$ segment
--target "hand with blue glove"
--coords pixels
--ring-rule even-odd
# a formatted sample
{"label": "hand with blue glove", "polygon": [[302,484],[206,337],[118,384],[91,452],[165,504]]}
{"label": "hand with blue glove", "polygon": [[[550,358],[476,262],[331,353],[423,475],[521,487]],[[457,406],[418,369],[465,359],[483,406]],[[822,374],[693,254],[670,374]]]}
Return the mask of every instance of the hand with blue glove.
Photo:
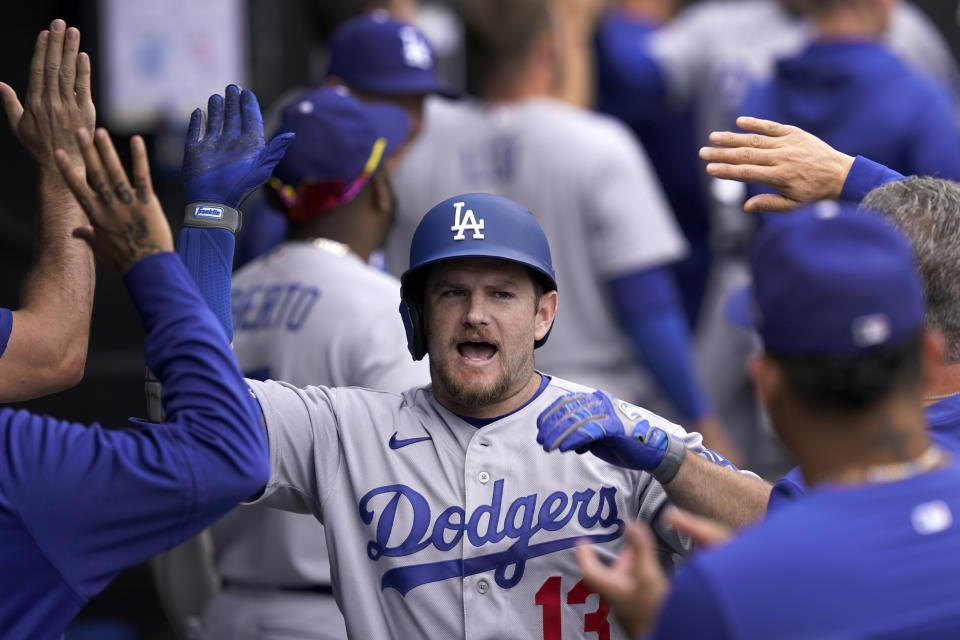
{"label": "hand with blue glove", "polygon": [[211,308],[220,321],[228,338],[232,339],[233,331],[230,303],[230,282],[235,246],[235,234],[240,226],[240,215],[237,209],[247,193],[260,187],[269,177],[294,137],[293,133],[281,134],[265,145],[261,112],[253,92],[231,85],[226,88],[225,97],[215,94],[208,101],[206,129],[203,125],[203,111],[198,108],[191,114],[181,174],[187,202],[183,228],[178,239],[177,250]]}
{"label": "hand with blue glove", "polygon": [[537,440],[546,450],[575,451],[579,453],[589,452],[615,465],[649,472],[662,484],[669,482],[677,473],[686,453],[686,447],[682,441],[669,435],[661,428],[652,426],[632,404],[613,398],[601,390],[592,393],[574,392],[559,398],[539,415]]}
{"label": "hand with blue glove", "polygon": [[260,187],[268,178],[294,137],[293,133],[280,134],[265,145],[261,112],[255,95],[249,90],[241,90],[235,85],[228,85],[223,98],[217,93],[209,98],[205,131],[203,125],[203,112],[199,107],[191,114],[182,168],[182,181],[188,203],[217,203],[236,209],[248,193]]}

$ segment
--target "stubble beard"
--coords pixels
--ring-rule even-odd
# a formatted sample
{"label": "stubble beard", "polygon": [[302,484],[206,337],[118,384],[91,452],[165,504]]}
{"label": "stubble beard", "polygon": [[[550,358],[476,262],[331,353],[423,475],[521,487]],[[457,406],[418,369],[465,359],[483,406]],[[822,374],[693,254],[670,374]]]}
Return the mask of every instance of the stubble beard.
{"label": "stubble beard", "polygon": [[482,384],[478,381],[464,380],[455,376],[447,362],[439,358],[430,358],[431,375],[434,388],[440,387],[448,398],[459,406],[468,409],[480,409],[501,401],[513,390],[517,383],[528,370],[532,375],[533,367],[532,357],[526,358],[512,367],[502,357],[499,362],[499,370],[495,380],[487,384]]}

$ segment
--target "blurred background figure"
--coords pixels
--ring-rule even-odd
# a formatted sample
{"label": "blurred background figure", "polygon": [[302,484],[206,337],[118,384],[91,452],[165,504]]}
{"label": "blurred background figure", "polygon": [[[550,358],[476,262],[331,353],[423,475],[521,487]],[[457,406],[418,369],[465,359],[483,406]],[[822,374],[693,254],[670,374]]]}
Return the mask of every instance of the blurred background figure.
{"label": "blurred background figure", "polygon": [[[817,136],[838,150],[851,155],[863,155],[906,175],[931,175],[956,180],[960,179],[960,131],[956,117],[956,104],[946,89],[904,63],[883,44],[882,37],[900,0],[794,0],[810,17],[814,31],[814,40],[799,54],[777,61],[773,78],[750,89],[737,113],[797,126]],[[759,188],[747,188],[748,196],[760,192]]]}
{"label": "blurred background figure", "polygon": [[619,0],[611,3],[598,25],[596,36],[596,110],[619,118],[632,129],[646,151],[689,247],[689,255],[672,266],[690,327],[696,327],[711,261],[711,250],[709,242],[709,211],[705,188],[706,177],[695,153],[699,146],[695,127],[696,97],[676,108],[657,109],[655,97],[643,94],[645,87],[635,87],[632,83],[657,70],[649,49],[652,36],[689,3],[684,0]]}
{"label": "blurred background figure", "polygon": [[[424,100],[431,93],[455,98],[458,94],[438,77],[433,49],[419,30],[411,24],[394,19],[385,9],[376,9],[372,13],[355,16],[345,21],[331,33],[329,64],[322,84],[342,87],[361,100],[371,102],[388,102],[404,110],[410,122],[409,132],[400,147],[405,146],[414,140],[422,128]],[[237,262],[241,265],[265,252],[280,242],[286,233],[287,222],[281,211],[267,202],[261,202],[247,218],[248,228],[241,235]],[[403,153],[397,151],[388,160],[393,166],[399,163]],[[295,100],[295,96],[287,94],[281,97],[282,104]],[[377,264],[382,264],[379,249],[374,255]]]}

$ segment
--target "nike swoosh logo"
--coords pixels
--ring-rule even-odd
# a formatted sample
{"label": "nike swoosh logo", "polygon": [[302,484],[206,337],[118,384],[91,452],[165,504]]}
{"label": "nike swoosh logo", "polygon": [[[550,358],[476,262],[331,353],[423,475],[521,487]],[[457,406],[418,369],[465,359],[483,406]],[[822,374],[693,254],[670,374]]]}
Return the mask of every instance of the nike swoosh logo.
{"label": "nike swoosh logo", "polygon": [[416,443],[428,440],[432,440],[431,436],[420,437],[405,439],[397,439],[397,433],[395,432],[391,437],[388,444],[390,448],[395,450]]}

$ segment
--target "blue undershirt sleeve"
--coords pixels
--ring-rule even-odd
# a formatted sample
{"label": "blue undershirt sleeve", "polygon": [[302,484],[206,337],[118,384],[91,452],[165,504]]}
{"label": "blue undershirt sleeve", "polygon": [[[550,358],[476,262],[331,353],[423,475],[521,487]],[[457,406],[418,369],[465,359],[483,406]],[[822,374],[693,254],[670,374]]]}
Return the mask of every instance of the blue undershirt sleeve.
{"label": "blue undershirt sleeve", "polygon": [[3,501],[8,501],[39,548],[76,593],[86,598],[103,588],[120,569],[144,560],[191,537],[264,486],[269,476],[267,442],[258,404],[247,387],[218,322],[204,302],[178,257],[171,252],[148,257],[129,270],[124,278],[146,328],[145,360],[161,381],[168,422],[160,424],[136,424],[136,428],[109,430],[6,409],[0,412],[0,425],[6,445],[0,456]]}
{"label": "blue undershirt sleeve", "polygon": [[906,176],[862,156],[856,156],[843,186],[840,197],[840,201],[860,202],[869,191],[890,181],[902,179]]}
{"label": "blue undershirt sleeve", "polygon": [[233,339],[233,328],[230,291],[236,239],[233,232],[227,229],[194,227],[185,226],[181,229],[177,243],[177,252],[196,283],[202,296],[219,321],[229,341]]}
{"label": "blue undershirt sleeve", "polygon": [[0,307],[0,357],[5,352],[12,330],[12,313],[9,309]]}
{"label": "blue undershirt sleeve", "polygon": [[649,640],[664,640],[708,638],[712,640],[725,640],[733,637],[728,627],[714,595],[693,564],[689,564],[676,573],[671,591],[662,608],[656,630]]}
{"label": "blue undershirt sleeve", "polygon": [[652,374],[684,419],[694,421],[701,419],[710,413],[711,407],[696,370],[686,321],[672,277],[666,269],[660,267],[633,272],[613,279],[610,283],[613,300],[621,326],[630,337],[642,362]]}

